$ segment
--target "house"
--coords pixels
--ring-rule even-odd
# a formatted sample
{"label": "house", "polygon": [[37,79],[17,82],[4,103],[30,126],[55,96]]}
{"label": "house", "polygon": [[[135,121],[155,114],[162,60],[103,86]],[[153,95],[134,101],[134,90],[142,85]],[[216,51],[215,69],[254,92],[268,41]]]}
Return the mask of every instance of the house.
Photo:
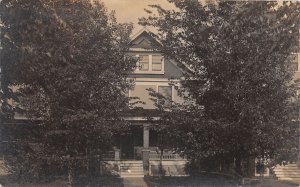
{"label": "house", "polygon": [[[130,176],[135,176],[154,175],[159,174],[160,155],[158,148],[157,134],[153,128],[152,128],[154,124],[147,119],[145,113],[148,115],[152,114],[153,119],[157,118],[154,112],[156,107],[154,102],[149,94],[149,89],[153,90],[164,96],[166,98],[178,103],[182,103],[183,99],[178,95],[178,88],[180,85],[180,80],[183,76],[184,70],[180,68],[176,62],[164,56],[162,52],[156,49],[160,44],[147,29],[143,29],[133,37],[129,45],[128,55],[138,58],[136,69],[129,77],[129,78],[134,80],[134,86],[128,93],[129,97],[138,97],[142,103],[136,105],[143,108],[144,113],[133,113],[129,116],[126,116],[125,119],[131,122],[130,129],[131,133],[117,137],[115,150],[111,157],[106,159],[112,169],[112,165],[118,166],[116,172],[123,177]],[[187,160],[174,153],[169,153],[166,151],[162,156],[165,175],[185,175],[184,168]]]}

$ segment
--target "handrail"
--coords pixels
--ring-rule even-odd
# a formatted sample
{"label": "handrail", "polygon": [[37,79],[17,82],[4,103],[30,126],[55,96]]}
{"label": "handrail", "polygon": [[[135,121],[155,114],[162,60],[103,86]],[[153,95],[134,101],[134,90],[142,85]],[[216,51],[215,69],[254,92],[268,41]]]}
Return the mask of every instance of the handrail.
{"label": "handrail", "polygon": [[[173,153],[163,153],[162,158],[162,160],[186,160],[186,158],[185,157],[181,157],[179,154]],[[159,153],[151,152],[149,155],[149,159],[152,160],[159,160],[161,159],[161,155]]]}

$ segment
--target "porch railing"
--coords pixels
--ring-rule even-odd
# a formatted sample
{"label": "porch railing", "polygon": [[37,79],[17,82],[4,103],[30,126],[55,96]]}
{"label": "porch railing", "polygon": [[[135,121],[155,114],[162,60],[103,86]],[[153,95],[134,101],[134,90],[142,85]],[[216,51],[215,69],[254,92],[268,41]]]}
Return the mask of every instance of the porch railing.
{"label": "porch railing", "polygon": [[[186,158],[179,155],[180,154],[172,153],[163,153],[162,158],[162,160],[185,160]],[[152,160],[160,160],[161,156],[159,153],[154,152],[150,152],[149,159]]]}
{"label": "porch railing", "polygon": [[102,159],[105,160],[114,160],[115,156],[115,152],[113,151],[109,151],[103,154],[102,155]]}
{"label": "porch railing", "polygon": [[115,151],[107,151],[106,153],[102,154],[102,159],[105,160],[120,160],[120,150],[118,149],[113,150]]}

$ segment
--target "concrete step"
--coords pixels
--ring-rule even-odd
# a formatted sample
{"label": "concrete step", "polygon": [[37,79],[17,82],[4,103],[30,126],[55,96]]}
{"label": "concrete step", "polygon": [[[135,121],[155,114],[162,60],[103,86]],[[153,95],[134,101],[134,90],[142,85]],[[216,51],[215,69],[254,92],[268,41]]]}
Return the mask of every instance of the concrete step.
{"label": "concrete step", "polygon": [[121,161],[120,164],[120,177],[125,178],[130,178],[128,177],[135,178],[133,177],[140,178],[144,177],[143,162],[141,161]]}
{"label": "concrete step", "polygon": [[298,164],[288,164],[284,166],[282,165],[277,165],[275,169],[274,170],[276,176],[279,181],[287,181],[296,184],[300,184],[300,167],[299,169]]}
{"label": "concrete step", "polygon": [[294,164],[290,165],[284,165],[286,166],[280,165],[282,166],[278,165],[275,167],[277,168],[299,168],[297,164]]}
{"label": "concrete step", "polygon": [[133,165],[125,165],[121,164],[120,167],[128,167],[126,168],[135,167],[135,168],[138,167],[143,167],[143,165],[135,165],[137,164]]}
{"label": "concrete step", "polygon": [[129,170],[125,171],[120,171],[121,174],[125,173],[126,174],[144,174],[144,171],[136,171]]}
{"label": "concrete step", "polygon": [[143,166],[120,166],[120,169],[133,169],[134,170],[143,169]]}
{"label": "concrete step", "polygon": [[124,166],[143,166],[143,163],[126,163],[124,164],[122,163],[119,165]]}
{"label": "concrete step", "polygon": [[280,165],[277,166],[284,166],[282,167],[291,166],[296,166],[297,168],[298,164],[296,163],[291,163],[293,164]]}
{"label": "concrete step", "polygon": [[136,171],[134,172],[139,171],[143,171],[143,168],[122,168],[121,166],[120,170],[122,171],[126,171],[130,170],[131,171]]}
{"label": "concrete step", "polygon": [[277,167],[273,169],[276,170],[300,170],[299,168],[295,167],[286,167],[282,168],[284,167],[278,167],[280,168]]}
{"label": "concrete step", "polygon": [[274,172],[279,173],[299,173],[300,171],[300,170],[274,170]]}
{"label": "concrete step", "polygon": [[120,164],[132,164],[137,163],[141,164],[144,162],[140,161],[136,161],[134,160],[132,161],[120,161]]}
{"label": "concrete step", "polygon": [[277,178],[286,178],[284,177],[292,178],[296,178],[300,179],[300,176],[297,174],[284,174],[280,175],[276,175]]}
{"label": "concrete step", "polygon": [[277,180],[284,181],[292,181],[290,180],[295,181],[300,181],[300,179],[295,179],[288,177],[283,177],[285,178],[280,178]]}
{"label": "concrete step", "polygon": [[142,173],[145,172],[141,169],[142,170],[133,170],[130,169],[126,170],[121,170],[121,173]]}
{"label": "concrete step", "polygon": [[128,167],[120,166],[120,170],[142,170],[143,172],[143,167]]}
{"label": "concrete step", "polygon": [[300,173],[300,172],[280,172],[276,172],[276,175],[295,175],[300,177],[299,173]]}
{"label": "concrete step", "polygon": [[143,178],[144,176],[144,174],[121,174],[120,177],[124,178],[128,178],[126,177],[130,178],[128,177],[135,178],[133,177],[138,178]]}
{"label": "concrete step", "polygon": [[[275,171],[276,176],[277,174],[300,174],[300,171]],[[299,175],[299,176],[300,176],[300,175]]]}
{"label": "concrete step", "polygon": [[300,171],[300,169],[297,167],[278,167],[274,168],[274,171],[276,172],[279,171],[277,172],[283,171],[283,172],[287,171],[285,172],[292,171]]}
{"label": "concrete step", "polygon": [[122,162],[119,164],[126,165],[142,165],[144,163],[140,162],[135,162],[131,163],[127,162],[123,163]]}
{"label": "concrete step", "polygon": [[274,170],[299,170],[299,168],[297,167],[278,167],[274,168]]}

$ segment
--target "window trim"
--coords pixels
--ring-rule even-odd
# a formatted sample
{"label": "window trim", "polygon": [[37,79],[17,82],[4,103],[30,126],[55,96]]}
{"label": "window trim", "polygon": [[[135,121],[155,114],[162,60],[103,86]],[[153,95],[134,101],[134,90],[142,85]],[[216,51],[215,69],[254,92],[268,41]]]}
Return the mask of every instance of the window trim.
{"label": "window trim", "polygon": [[[151,59],[152,58],[152,71],[158,71],[156,72],[162,71],[163,67],[163,59],[164,59],[162,55],[157,54],[153,54],[155,55],[152,55]],[[160,70],[153,70],[153,64],[158,64],[162,65],[161,66]],[[160,62],[157,63],[157,62],[154,63],[153,59],[155,59],[152,57],[157,56],[160,57]]]}
{"label": "window trim", "polygon": [[[149,58],[149,66],[148,70],[140,70],[139,67],[139,61],[137,61],[136,67],[137,67],[133,73],[136,74],[163,74],[165,73],[164,68],[164,56],[160,54],[148,54]],[[152,57],[154,55],[161,55],[162,59],[161,65],[162,67],[160,71],[154,70],[152,68],[153,63],[152,65],[153,60]],[[145,54],[136,54],[135,57],[139,58],[141,56]]]}
{"label": "window trim", "polygon": [[[150,56],[148,55],[139,55],[138,59],[139,58],[143,56],[145,56],[149,59],[147,59],[148,64],[148,68],[144,70],[139,69],[141,68],[140,61],[138,61],[138,65],[137,69],[140,71],[150,71],[151,66],[150,63]],[[146,63],[146,61],[143,61],[143,63]]]}
{"label": "window trim", "polygon": [[[135,82],[135,86],[155,86],[155,90],[158,94],[158,87],[161,86],[170,86],[171,88],[172,93],[171,96],[172,101],[174,101],[175,97],[175,85],[170,85],[169,82]],[[133,96],[131,94],[132,90],[130,88],[128,93],[129,97]],[[176,86],[180,86],[180,84],[178,83],[176,83]]]}

